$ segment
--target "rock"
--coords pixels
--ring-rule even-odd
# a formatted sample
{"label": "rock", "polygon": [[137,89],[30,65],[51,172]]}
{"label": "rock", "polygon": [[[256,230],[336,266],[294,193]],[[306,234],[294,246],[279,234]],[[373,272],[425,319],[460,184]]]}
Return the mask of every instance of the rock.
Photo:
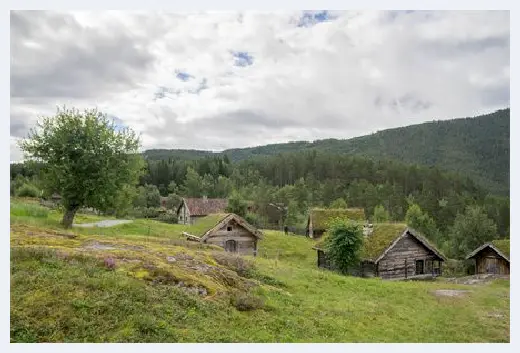
{"label": "rock", "polygon": [[167,256],[167,261],[168,263],[172,263],[177,261],[175,257],[171,256]]}

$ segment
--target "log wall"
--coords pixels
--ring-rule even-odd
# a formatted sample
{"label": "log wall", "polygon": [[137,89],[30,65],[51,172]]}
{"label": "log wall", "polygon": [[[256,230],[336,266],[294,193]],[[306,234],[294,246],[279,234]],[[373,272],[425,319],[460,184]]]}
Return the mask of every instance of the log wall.
{"label": "log wall", "polygon": [[[220,246],[226,249],[226,243],[228,240],[232,240],[236,241],[237,249],[236,249],[238,254],[249,255],[255,255],[257,248],[257,238],[245,228],[237,224],[233,221],[212,232],[206,240],[206,243]],[[231,226],[231,230],[227,229]]]}

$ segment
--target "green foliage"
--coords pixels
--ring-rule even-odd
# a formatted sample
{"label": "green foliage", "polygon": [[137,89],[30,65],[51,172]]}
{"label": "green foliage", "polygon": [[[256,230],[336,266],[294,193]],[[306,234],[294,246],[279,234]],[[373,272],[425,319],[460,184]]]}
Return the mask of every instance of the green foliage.
{"label": "green foliage", "polygon": [[439,232],[435,224],[435,222],[428,214],[423,212],[421,208],[416,204],[411,204],[408,209],[406,213],[405,220],[406,224],[412,228],[420,232],[428,238],[435,241],[439,240]]}
{"label": "green foliage", "polygon": [[347,273],[349,269],[359,264],[359,251],[363,243],[363,238],[361,226],[357,223],[338,218],[331,220],[328,230],[328,236],[324,244],[324,249],[332,266],[343,273]]}
{"label": "green foliage", "polygon": [[182,201],[182,198],[176,194],[172,193],[170,194],[169,194],[166,200],[166,208],[176,211],[177,211],[177,209],[180,205]]}
{"label": "green foliage", "polygon": [[245,215],[244,219],[250,224],[256,227],[260,227],[261,223],[260,221],[260,217],[256,214],[251,212],[247,212]]}
{"label": "green foliage", "polygon": [[227,212],[234,213],[242,217],[246,216],[247,208],[247,203],[244,201],[242,197],[237,191],[233,191],[230,197],[229,196],[228,205],[226,211]]}
{"label": "green foliage", "polygon": [[192,168],[188,167],[185,180],[183,186],[183,192],[185,196],[192,197],[202,197],[203,190],[202,188],[203,180],[201,176]]}
{"label": "green foliage", "polygon": [[148,185],[138,187],[138,194],[134,200],[134,206],[144,208],[156,208],[160,206],[161,195],[157,187],[158,186],[146,184]]}
{"label": "green foliage", "polygon": [[365,214],[363,209],[359,208],[335,209],[330,209],[314,208],[310,210],[312,218],[313,224],[313,229],[327,229],[331,221],[336,218],[340,218],[346,220],[350,220],[358,222],[362,222],[366,220]]}
{"label": "green foliage", "polygon": [[493,221],[486,214],[480,206],[468,206],[463,214],[458,214],[452,227],[450,230],[450,237],[449,244],[450,254],[458,258],[462,258],[472,251],[486,242],[490,241],[497,238],[497,228]]}
{"label": "green foliage", "polygon": [[47,208],[39,206],[40,205],[31,204],[15,203],[11,203],[11,207],[10,212],[11,216],[24,217],[47,218],[49,214],[49,210]]}
{"label": "green foliage", "polygon": [[383,205],[379,205],[375,207],[373,217],[373,222],[378,223],[384,223],[388,222],[390,217],[388,211],[387,212]]}
{"label": "green foliage", "polygon": [[177,224],[178,220],[177,215],[173,213],[169,212],[165,212],[158,215],[157,220],[163,222],[173,224]]}
{"label": "green foliage", "polygon": [[28,157],[44,163],[43,171],[46,190],[57,190],[62,198],[62,203],[66,210],[63,220],[64,227],[71,227],[76,211],[81,207],[91,207],[104,211],[115,207],[120,200],[118,196],[124,186],[136,184],[144,166],[143,159],[138,153],[139,139],[131,129],[117,130],[114,123],[109,121],[106,116],[94,109],[81,112],[75,109],[58,109],[55,116],[43,118],[38,124],[36,129],[32,129],[27,139],[20,143],[20,147]]}
{"label": "green foliage", "polygon": [[15,190],[15,195],[19,197],[31,197],[35,198],[40,196],[41,192],[34,185],[30,184],[24,184]]}
{"label": "green foliage", "polygon": [[343,209],[347,208],[347,202],[342,198],[338,198],[331,203],[329,207],[332,209]]}

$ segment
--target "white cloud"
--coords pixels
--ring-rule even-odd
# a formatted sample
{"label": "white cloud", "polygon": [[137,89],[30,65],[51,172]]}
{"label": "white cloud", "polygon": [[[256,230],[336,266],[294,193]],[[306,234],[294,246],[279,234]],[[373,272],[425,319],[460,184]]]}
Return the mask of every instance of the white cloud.
{"label": "white cloud", "polygon": [[[21,137],[34,123],[37,115],[54,113],[56,105],[74,105],[80,108],[97,106],[142,133],[144,147],[218,149],[256,145],[290,140],[351,137],[383,129],[431,120],[470,116],[509,105],[509,13],[495,11],[445,12],[333,12],[334,19],[312,25],[320,14],[314,16],[308,27],[298,27],[302,13],[291,12],[265,13],[246,12],[182,13],[176,14],[157,12],[21,12],[11,14],[11,137]],[[235,66],[234,52],[245,52],[251,59],[251,65]],[[191,76],[184,82],[176,76],[180,72]]]}

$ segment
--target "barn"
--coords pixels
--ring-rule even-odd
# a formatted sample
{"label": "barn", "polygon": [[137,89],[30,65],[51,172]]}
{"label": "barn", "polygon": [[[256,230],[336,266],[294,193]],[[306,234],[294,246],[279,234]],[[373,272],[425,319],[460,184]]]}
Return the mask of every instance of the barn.
{"label": "barn", "polygon": [[501,240],[496,240],[484,244],[469,254],[465,259],[473,259],[475,262],[475,274],[485,274],[510,275],[510,243],[509,239],[503,239]]}
{"label": "barn", "polygon": [[[400,279],[428,277],[435,277],[442,274],[442,264],[446,259],[427,239],[416,231],[403,224],[374,224],[370,230],[364,232],[362,245],[359,256],[361,260],[359,264],[350,270],[349,274],[362,277],[380,277],[384,279]],[[317,250],[318,262],[318,267],[332,269],[331,263],[327,260],[323,245],[326,240],[326,236],[313,247]]]}
{"label": "barn", "polygon": [[190,231],[190,233],[184,233],[188,240],[197,241],[222,247],[229,252],[237,253],[241,255],[251,255],[256,256],[258,248],[258,241],[262,239],[262,233],[257,229],[251,225],[241,217],[232,213],[227,214],[220,214],[210,215],[201,219]]}
{"label": "barn", "polygon": [[328,223],[335,218],[341,218],[361,222],[365,222],[366,220],[364,209],[360,208],[333,209],[317,208],[312,208],[309,212],[306,229],[306,234],[311,238],[317,238],[321,237],[328,227]]}
{"label": "barn", "polygon": [[178,224],[192,224],[201,218],[213,214],[219,214],[224,213],[228,205],[228,199],[215,199],[205,197],[201,198],[183,198],[177,210]]}

